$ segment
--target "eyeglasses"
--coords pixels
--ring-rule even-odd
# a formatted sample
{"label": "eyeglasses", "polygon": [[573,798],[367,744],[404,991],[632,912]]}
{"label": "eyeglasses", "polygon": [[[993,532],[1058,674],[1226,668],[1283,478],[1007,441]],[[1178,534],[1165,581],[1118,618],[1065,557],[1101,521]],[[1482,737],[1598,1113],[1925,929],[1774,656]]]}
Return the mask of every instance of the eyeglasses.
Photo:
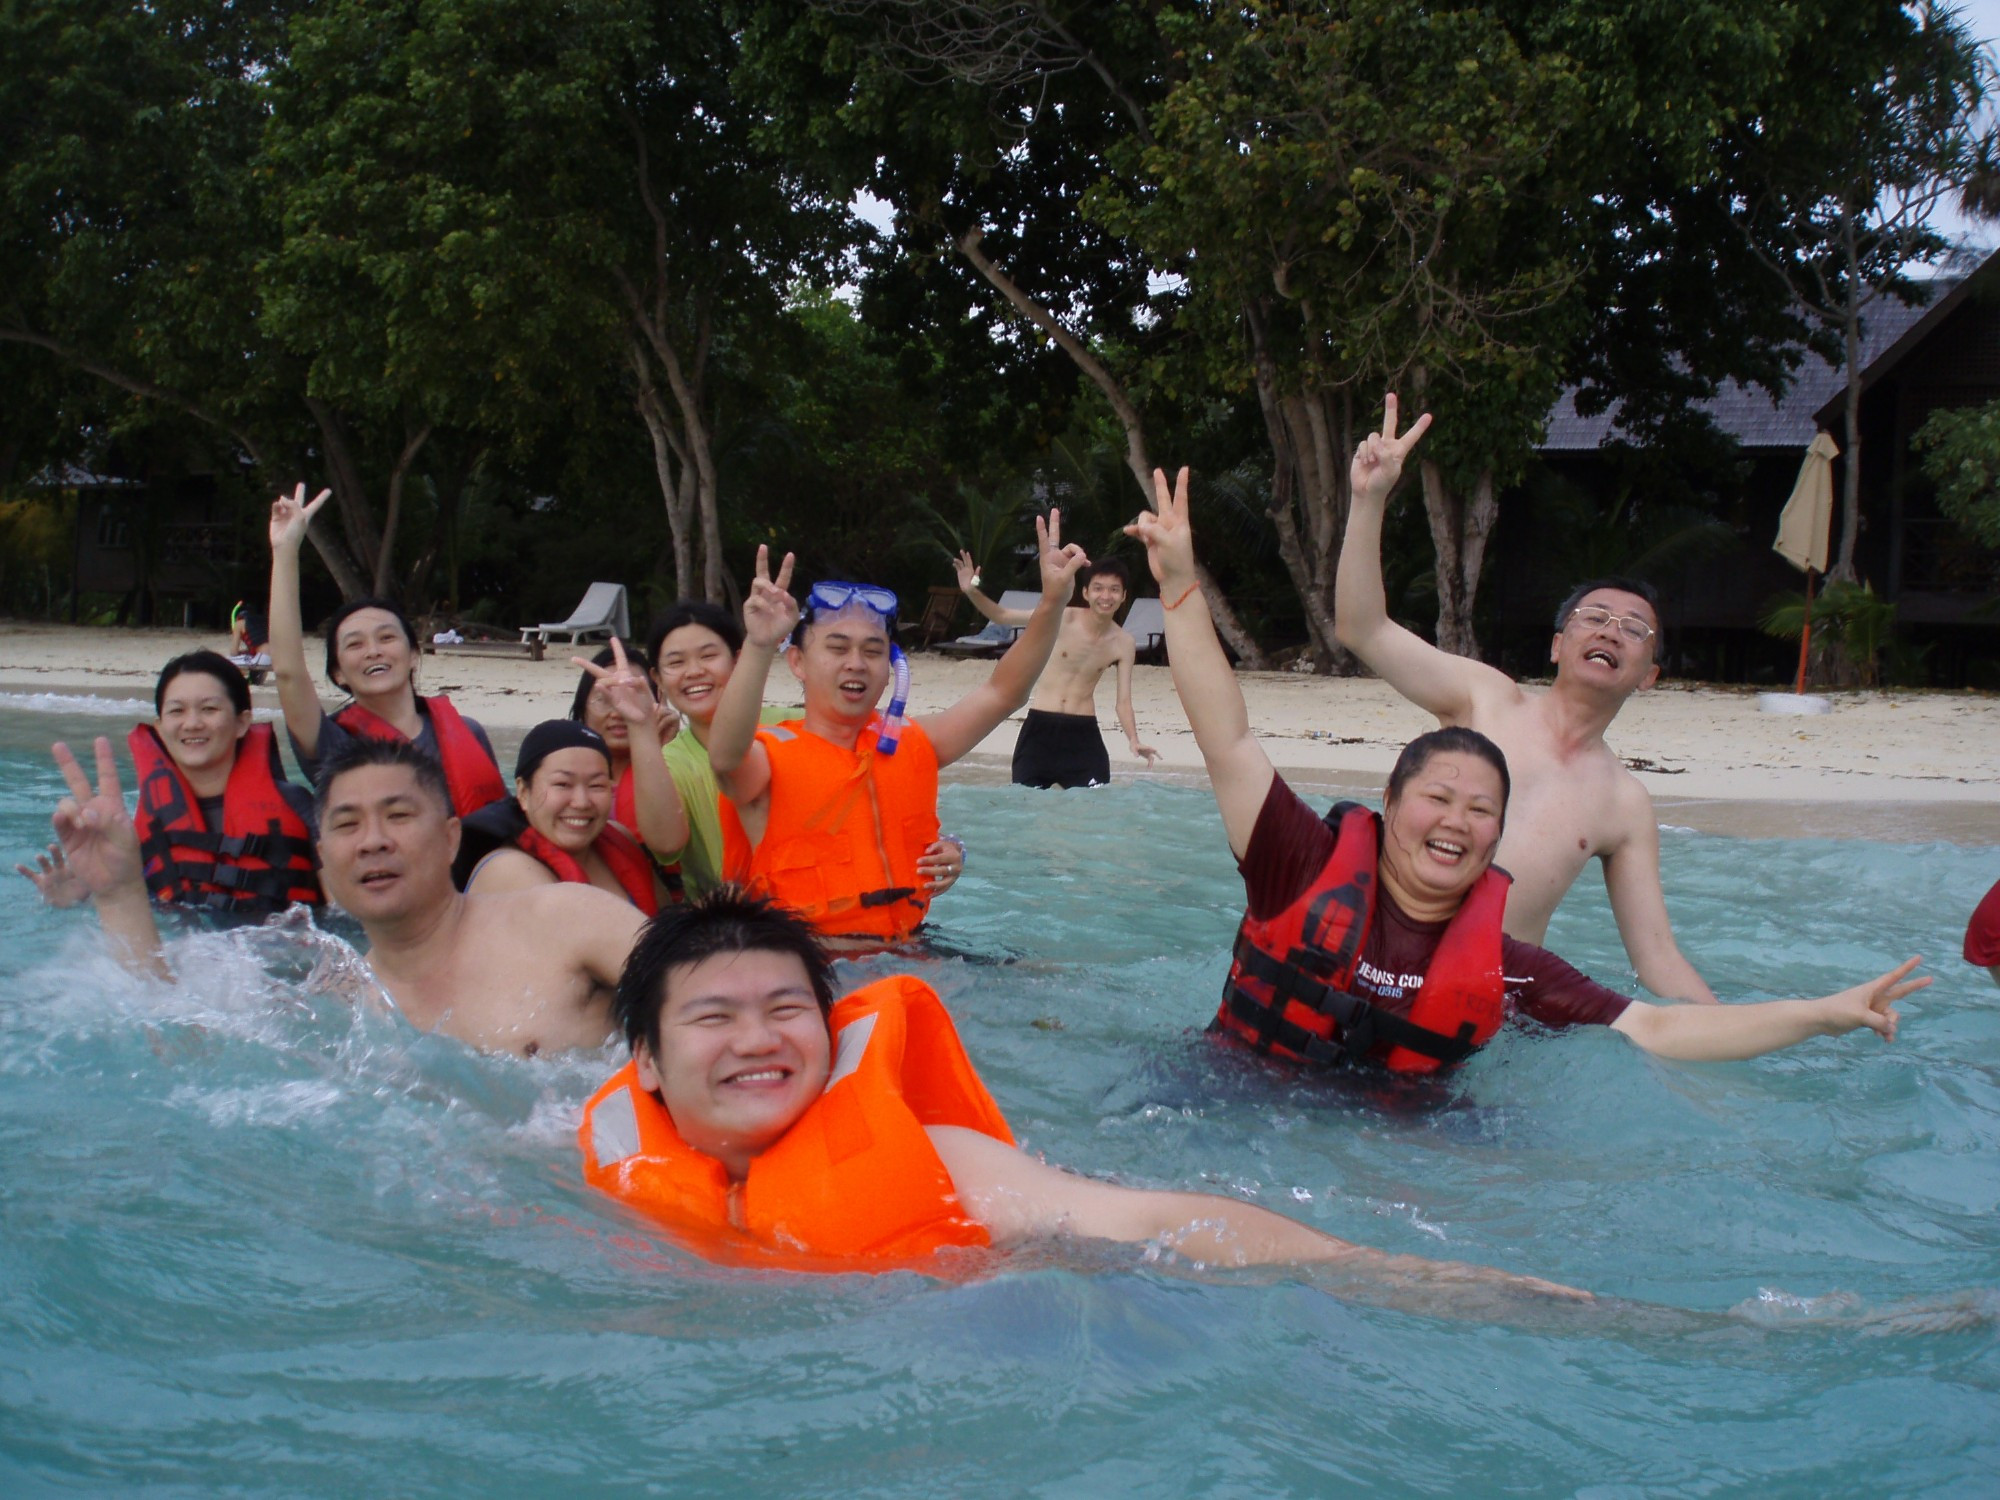
{"label": "eyeglasses", "polygon": [[894,619],[898,610],[898,599],[894,592],[880,586],[834,581],[822,581],[814,584],[806,600],[807,609],[816,614],[821,611],[836,612],[856,603],[887,619]]}
{"label": "eyeglasses", "polygon": [[1654,637],[1656,633],[1653,627],[1638,616],[1616,614],[1600,606],[1580,606],[1571,612],[1567,623],[1577,624],[1588,630],[1597,630],[1614,624],[1625,639],[1635,644],[1643,644]]}

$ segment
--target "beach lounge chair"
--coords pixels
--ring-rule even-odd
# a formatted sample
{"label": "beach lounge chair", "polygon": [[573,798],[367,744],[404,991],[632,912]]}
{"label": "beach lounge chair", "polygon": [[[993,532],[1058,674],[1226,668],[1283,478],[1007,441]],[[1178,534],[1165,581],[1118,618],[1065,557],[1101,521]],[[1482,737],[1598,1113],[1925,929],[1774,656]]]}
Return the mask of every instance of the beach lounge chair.
{"label": "beach lounge chair", "polygon": [[1159,597],[1136,597],[1131,604],[1122,627],[1134,638],[1139,660],[1164,661],[1164,607]]}
{"label": "beach lounge chair", "polygon": [[900,631],[917,636],[918,649],[927,648],[938,638],[950,630],[960,607],[962,596],[958,588],[946,586],[930,586],[925,610],[920,620],[901,624]]}
{"label": "beach lounge chair", "polygon": [[[983,629],[975,634],[940,643],[937,648],[942,653],[969,657],[998,656],[1006,650],[1020,633],[1019,627],[1004,625],[988,621]],[[1039,593],[1029,590],[1011,590],[1003,593],[997,602],[1002,609],[1031,611],[1040,600]]]}
{"label": "beach lounge chair", "polygon": [[622,584],[594,581],[567,620],[522,627],[521,642],[525,646],[539,639],[545,645],[553,633],[568,632],[570,645],[575,645],[585,636],[631,636],[626,590]]}

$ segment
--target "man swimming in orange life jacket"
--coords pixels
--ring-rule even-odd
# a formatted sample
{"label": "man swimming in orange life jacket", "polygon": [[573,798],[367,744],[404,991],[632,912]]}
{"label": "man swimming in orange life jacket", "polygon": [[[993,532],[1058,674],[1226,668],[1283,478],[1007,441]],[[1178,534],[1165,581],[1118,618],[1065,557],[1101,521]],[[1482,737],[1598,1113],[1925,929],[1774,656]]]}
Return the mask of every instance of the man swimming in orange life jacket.
{"label": "man swimming in orange life jacket", "polygon": [[[368,967],[399,1012],[420,1030],[437,1030],[483,1049],[531,1055],[564,1048],[601,1046],[611,1034],[611,992],[643,918],[632,903],[586,884],[560,882],[486,895],[458,893],[450,874],[461,831],[440,766],[407,740],[366,738],[345,745],[323,768],[318,794],[319,848],[326,894],[360,923],[369,939]],[[141,847],[125,802],[110,741],[96,740],[97,785],[94,791],[66,745],[53,747],[69,791],[52,819],[72,875],[92,898],[115,957],[134,971],[172,977],[148,900]]]}
{"label": "man swimming in orange life jacket", "polygon": [[[788,590],[794,559],[787,554],[774,581],[762,546],[744,613],[746,639],[709,730],[708,757],[728,802],[723,809],[724,875],[774,896],[805,916],[824,941],[879,948],[909,940],[924,919],[932,893],[918,866],[938,834],[937,771],[961,758],[1025,703],[1050,654],[1076,574],[1088,561],[1079,548],[1061,544],[1059,511],[1035,520],[1043,594],[1021,634],[984,683],[941,712],[903,723],[908,669],[894,640],[895,595],[870,585],[821,582],[809,593],[805,616]],[[804,690],[802,719],[759,730],[758,719],[771,662],[789,639],[786,662]],[[899,688],[886,717],[875,711],[894,674]]]}
{"label": "man swimming in orange life jacket", "polygon": [[1338,1240],[1266,1209],[1215,1194],[1120,1187],[1071,1174],[1018,1149],[931,989],[907,975],[878,980],[835,1004],[829,962],[807,925],[767,900],[727,887],[654,919],[640,936],[618,984],[617,1011],[633,1060],[588,1103],[579,1136],[589,1183],[663,1224],[694,1251],[712,1259],[825,1271],[921,1266],[939,1249],[1082,1239],[1150,1244],[1205,1266],[1332,1265],[1362,1284],[1402,1286],[1440,1308],[1521,1293],[1589,1301],[1586,1293],[1483,1267],[1390,1255]]}

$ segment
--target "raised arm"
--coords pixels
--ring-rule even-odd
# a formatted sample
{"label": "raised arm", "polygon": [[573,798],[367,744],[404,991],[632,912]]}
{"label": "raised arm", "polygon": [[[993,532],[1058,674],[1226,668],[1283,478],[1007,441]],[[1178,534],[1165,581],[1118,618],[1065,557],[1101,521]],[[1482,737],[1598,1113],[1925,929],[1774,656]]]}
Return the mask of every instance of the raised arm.
{"label": "raised arm", "polygon": [[144,878],[143,858],[133,821],[123,801],[122,786],[110,739],[99,736],[95,742],[97,785],[95,794],[67,744],[57,742],[51,750],[68,789],[51,819],[71,876],[92,898],[112,954],[125,967],[141,975],[170,978]]}
{"label": "raised arm", "polygon": [[1156,1243],[1186,1258],[1222,1267],[1342,1265],[1372,1279],[1403,1283],[1470,1284],[1527,1295],[1589,1301],[1588,1293],[1549,1282],[1462,1263],[1388,1254],[1341,1240],[1254,1205],[1212,1194],[1126,1188],[1066,1173],[974,1130],[934,1125],[927,1131],[969,1215],[985,1226],[997,1247],[1069,1235],[1129,1243]]}
{"label": "raised arm", "polygon": [[1116,713],[1132,754],[1144,761],[1148,769],[1161,758],[1159,751],[1139,741],[1132,699],[1132,681],[1137,647],[1128,634],[1122,631],[1117,645],[1116,668]]}
{"label": "raised arm", "polygon": [[1429,413],[1420,416],[1407,433],[1397,437],[1398,403],[1395,394],[1386,397],[1383,427],[1357,445],[1350,472],[1351,503],[1335,580],[1335,630],[1337,639],[1404,697],[1447,723],[1465,723],[1471,717],[1474,695],[1484,686],[1518,691],[1507,677],[1482,664],[1438,649],[1392,620],[1387,613],[1381,562],[1381,535],[1388,497],[1400,478],[1406,458],[1430,425]]}
{"label": "raised arm", "polygon": [[301,482],[291,496],[281,495],[273,501],[269,526],[272,561],[269,607],[270,653],[274,678],[288,731],[306,757],[316,757],[323,710],[312,679],[304,649],[300,599],[299,554],[311,522],[333,493],[324,489],[308,504],[305,499],[305,486]]}
{"label": "raised arm", "polygon": [[977,585],[980,576],[978,567],[968,552],[962,550],[954,563],[959,588],[964,595],[984,617],[993,622],[1012,627],[1024,627],[1032,617],[1032,612],[1005,608],[980,591]]}
{"label": "raised arm", "polygon": [[768,757],[755,739],[770,667],[800,617],[797,602],[788,591],[795,559],[787,552],[775,581],[769,575],[769,548],[759,545],[751,590],[744,603],[745,642],[721,696],[709,730],[708,755],[722,791],[740,805],[760,799],[768,787],[770,772]]}
{"label": "raised arm", "polygon": [[1146,544],[1149,565],[1162,591],[1167,653],[1175,687],[1201,751],[1232,851],[1239,859],[1244,855],[1276,772],[1251,730],[1242,692],[1221,645],[1205,602],[1200,598],[1188,511],[1188,469],[1182,468],[1170,492],[1164,471],[1155,470],[1157,510],[1142,513],[1125,531]]}
{"label": "raised arm", "polygon": [[571,659],[607,691],[613,708],[627,728],[637,827],[634,831],[655,856],[666,862],[677,857],[689,841],[688,821],[676,786],[663,761],[657,702],[643,674],[626,661],[621,641],[614,635],[611,642],[614,663],[605,667],[581,658]]}
{"label": "raised arm", "polygon": [[1060,543],[1060,511],[1052,509],[1046,521],[1036,516],[1035,524],[1042,585],[1041,597],[1014,643],[996,664],[988,680],[947,709],[920,721],[934,748],[940,765],[949,765],[973,749],[1009,715],[1025,704],[1053,649],[1060,627],[1061,615],[1074,590],[1074,577],[1089,561],[1078,546]]}
{"label": "raised arm", "polygon": [[1741,1060],[1784,1048],[1812,1037],[1840,1035],[1864,1026],[1893,1042],[1899,1018],[1893,1003],[1930,984],[1931,978],[1906,978],[1922,961],[1916,957],[1864,984],[1818,999],[1773,1001],[1738,1005],[1652,1005],[1634,1001],[1612,1026],[1645,1050],[1669,1058],[1694,1061]]}
{"label": "raised arm", "polygon": [[1717,998],[1676,944],[1665,903],[1659,865],[1659,834],[1652,805],[1642,786],[1632,779],[1627,788],[1627,835],[1603,861],[1603,874],[1614,917],[1641,984],[1664,999],[1713,1005]]}

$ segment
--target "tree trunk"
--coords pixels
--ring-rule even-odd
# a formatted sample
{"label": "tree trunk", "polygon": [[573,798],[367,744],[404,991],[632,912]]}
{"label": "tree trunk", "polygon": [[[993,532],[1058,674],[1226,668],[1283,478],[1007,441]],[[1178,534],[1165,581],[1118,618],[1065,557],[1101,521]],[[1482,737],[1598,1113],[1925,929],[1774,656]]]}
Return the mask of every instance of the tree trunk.
{"label": "tree trunk", "polygon": [[1843,473],[1840,541],[1834,563],[1827,575],[1828,581],[1857,582],[1854,560],[1860,520],[1861,449],[1860,412],[1862,389],[1860,310],[1851,291],[1844,318],[1843,337],[1845,368]]}
{"label": "tree trunk", "polygon": [[[1072,333],[1006,275],[979,249],[984,230],[974,227],[955,241],[961,254],[988,281],[1019,314],[1047,334],[1101,391],[1118,417],[1127,440],[1126,462],[1147,509],[1156,509],[1153,473],[1141,416],[1120,383],[1093,353]],[[1268,659],[1236,615],[1226,596],[1204,565],[1197,561],[1196,576],[1219,634],[1236,653],[1241,664],[1254,670],[1268,669]]]}
{"label": "tree trunk", "polygon": [[374,593],[379,597],[388,597],[393,579],[393,557],[401,515],[403,490],[411,467],[431,435],[432,425],[426,422],[422,427],[408,434],[389,478],[386,511],[379,550],[374,563]]}
{"label": "tree trunk", "polygon": [[1439,609],[1435,642],[1441,650],[1476,659],[1479,653],[1473,615],[1486,547],[1497,513],[1497,500],[1491,471],[1481,471],[1467,499],[1454,494],[1435,463],[1427,460],[1421,463],[1422,487],[1434,548]]}
{"label": "tree trunk", "polygon": [[691,529],[697,495],[695,470],[657,391],[644,345],[635,331],[628,342],[628,355],[638,384],[634,403],[651,440],[656,478],[669,526],[677,600],[694,597],[694,556]]}

